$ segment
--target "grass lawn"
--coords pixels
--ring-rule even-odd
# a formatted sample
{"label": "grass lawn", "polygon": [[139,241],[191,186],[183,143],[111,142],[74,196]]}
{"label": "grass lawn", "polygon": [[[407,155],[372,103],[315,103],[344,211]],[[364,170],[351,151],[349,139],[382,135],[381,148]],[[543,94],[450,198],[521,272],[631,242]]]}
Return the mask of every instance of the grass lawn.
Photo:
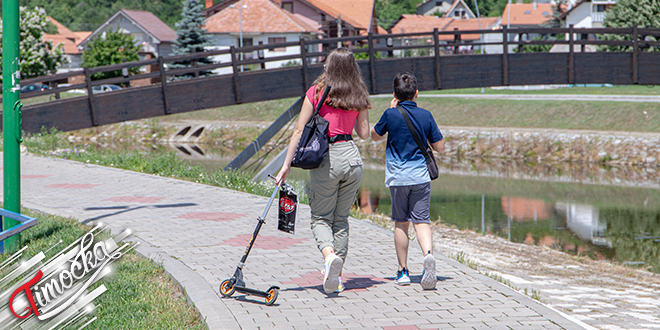
{"label": "grass lawn", "polygon": [[[172,280],[164,271],[163,267],[132,252],[128,252],[113,264],[114,272],[109,278],[105,278],[91,288],[90,291],[102,283],[107,287],[107,291],[97,298],[94,302],[97,307],[92,315],[98,318],[84,329],[206,329],[196,309],[187,303],[185,297]],[[76,220],[38,213],[34,213],[24,209],[22,213],[38,219],[37,225],[21,233],[22,246],[29,246],[23,253],[24,261],[43,251],[47,260],[90,230],[89,226],[79,224]],[[0,262],[7,260],[10,254],[0,255]],[[96,240],[109,237],[108,233],[103,237],[96,236]]]}
{"label": "grass lawn", "polygon": [[[539,94],[543,95],[548,94],[574,94],[597,95],[660,95],[660,86],[650,85],[615,85],[610,87],[568,87],[540,90],[528,90],[502,89],[484,88],[484,94]],[[481,94],[481,88],[467,88],[465,89],[457,89],[429,91],[420,92],[420,94]]]}

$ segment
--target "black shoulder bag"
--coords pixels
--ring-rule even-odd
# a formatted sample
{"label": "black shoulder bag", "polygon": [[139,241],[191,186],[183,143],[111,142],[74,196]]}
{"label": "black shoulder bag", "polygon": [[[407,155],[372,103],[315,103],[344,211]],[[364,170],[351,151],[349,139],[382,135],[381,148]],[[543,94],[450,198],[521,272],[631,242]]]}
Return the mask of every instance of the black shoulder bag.
{"label": "black shoulder bag", "polygon": [[326,86],[325,90],[319,102],[317,103],[315,111],[306,124],[304,128],[292,162],[291,166],[306,169],[313,169],[319,166],[328,152],[329,148],[329,138],[328,136],[329,122],[318,114],[331,88],[330,86]]}
{"label": "black shoulder bag", "polygon": [[407,125],[414,139],[425,158],[431,180],[437,179],[439,175],[437,165],[432,150],[430,146],[425,148],[421,140],[417,131],[414,127],[408,115],[404,109],[399,105],[398,109]]}

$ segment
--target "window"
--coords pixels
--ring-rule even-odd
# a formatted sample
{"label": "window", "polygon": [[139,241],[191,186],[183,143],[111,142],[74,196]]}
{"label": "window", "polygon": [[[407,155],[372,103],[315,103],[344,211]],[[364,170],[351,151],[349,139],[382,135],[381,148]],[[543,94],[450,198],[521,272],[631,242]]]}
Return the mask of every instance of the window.
{"label": "window", "polygon": [[596,5],[596,12],[605,12],[606,10],[606,6],[604,5]]}
{"label": "window", "polygon": [[465,9],[457,9],[455,10],[454,11],[454,17],[459,17],[461,18],[466,17],[467,12],[466,11]]}
{"label": "window", "polygon": [[546,11],[544,11],[543,14],[543,16],[549,16],[548,12]]}
{"label": "window", "polygon": [[325,14],[321,14],[321,21],[326,21],[326,15]]}
{"label": "window", "polygon": [[287,11],[291,13],[293,13],[293,2],[282,2],[282,9]]}
{"label": "window", "polygon": [[436,1],[436,4],[434,5],[438,6],[442,6],[442,1]]}
{"label": "window", "polygon": [[[284,43],[286,42],[286,38],[284,37],[269,37],[268,40],[268,44],[273,44]],[[270,50],[277,52],[282,52],[286,51],[286,47],[279,47],[277,48],[271,48]]]}
{"label": "window", "polygon": [[525,14],[530,14],[532,13],[528,10],[523,13]]}

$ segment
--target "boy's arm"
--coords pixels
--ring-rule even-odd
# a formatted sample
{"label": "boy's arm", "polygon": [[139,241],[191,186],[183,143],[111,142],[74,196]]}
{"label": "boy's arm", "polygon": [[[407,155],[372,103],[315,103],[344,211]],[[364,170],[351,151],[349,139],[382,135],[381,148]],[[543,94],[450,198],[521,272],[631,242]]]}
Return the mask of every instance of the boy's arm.
{"label": "boy's arm", "polygon": [[371,137],[373,141],[379,141],[384,139],[385,137],[384,135],[380,135],[376,132],[375,127],[371,129]]}
{"label": "boy's arm", "polygon": [[444,138],[434,143],[431,143],[432,149],[439,153],[443,153],[445,148],[444,142]]}

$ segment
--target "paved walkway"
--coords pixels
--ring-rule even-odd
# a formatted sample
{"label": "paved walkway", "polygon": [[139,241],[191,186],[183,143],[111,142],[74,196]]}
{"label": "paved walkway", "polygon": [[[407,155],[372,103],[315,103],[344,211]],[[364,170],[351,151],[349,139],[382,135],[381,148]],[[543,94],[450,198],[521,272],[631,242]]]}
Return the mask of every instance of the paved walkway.
{"label": "paved walkway", "polygon": [[351,220],[349,257],[345,265],[344,276],[346,291],[338,295],[326,296],[321,289],[322,260],[309,229],[309,208],[303,204],[300,208],[296,235],[276,231],[276,208],[272,209],[244,269],[247,287],[264,290],[274,284],[282,287],[274,306],[265,306],[263,298],[236,293],[230,298],[220,298],[217,290],[221,281],[231,276],[256,225],[256,218],[263,212],[267,198],[199,184],[111,168],[31,155],[22,155],[22,204],[29,208],[48,213],[78,219],[83,222],[103,221],[116,231],[125,228],[133,228],[137,240],[141,241],[139,252],[163,263],[164,267],[185,289],[186,294],[200,311],[210,329],[536,329],[582,329],[578,325],[551,309],[467,267],[436,253],[439,282],[435,291],[422,291],[419,284],[422,258],[418,245],[412,244],[410,265],[413,284],[404,288],[392,283],[396,265],[391,232],[364,221]]}
{"label": "paved walkway", "polygon": [[[542,101],[546,100],[561,101],[595,101],[618,102],[660,102],[660,96],[654,95],[618,95],[584,94],[492,94],[420,94],[419,98],[452,98],[475,99],[493,99],[506,100],[529,101]],[[386,98],[392,98],[392,94],[378,94],[371,97]]]}

